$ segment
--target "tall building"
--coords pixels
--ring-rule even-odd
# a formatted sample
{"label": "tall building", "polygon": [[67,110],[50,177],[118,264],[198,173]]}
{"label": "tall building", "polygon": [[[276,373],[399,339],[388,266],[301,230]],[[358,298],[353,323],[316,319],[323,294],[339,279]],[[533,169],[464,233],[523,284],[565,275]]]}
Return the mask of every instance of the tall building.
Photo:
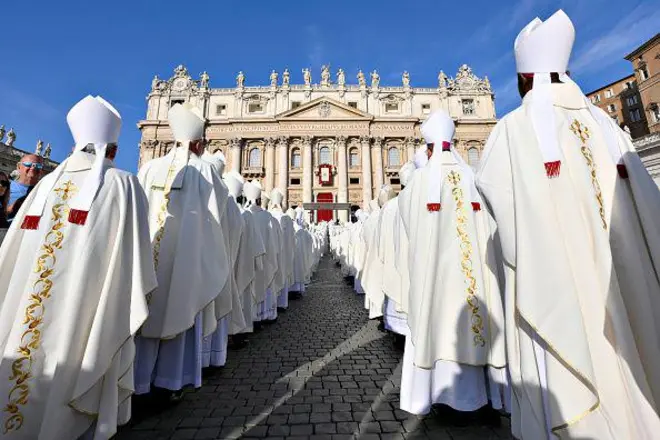
{"label": "tall building", "polygon": [[624,58],[633,64],[634,74],[639,85],[639,90],[649,129],[650,133],[656,133],[660,132],[660,32],[643,44]]}
{"label": "tall building", "polygon": [[638,84],[642,107],[648,122],[648,128],[650,133],[634,140],[636,150],[656,182],[660,187],[660,32],[624,58],[632,63],[635,77]]}
{"label": "tall building", "polygon": [[[211,153],[220,150],[226,155],[228,168],[236,170],[249,179],[259,179],[267,192],[276,187],[285,191],[285,205],[293,207],[312,202],[349,203],[354,210],[374,199],[383,183],[399,188],[398,170],[402,164],[411,159],[421,142],[419,127],[428,114],[436,109],[446,109],[457,123],[455,146],[469,164],[477,166],[489,133],[496,123],[494,97],[488,78],[478,78],[467,65],[462,65],[453,79],[440,71],[436,88],[412,87],[409,73],[403,72],[400,86],[382,85],[377,71],[365,74],[359,71],[356,84],[350,84],[342,68],[332,75],[328,66],[322,66],[319,81],[314,83],[310,69],[302,69],[303,84],[292,84],[289,70],[280,73],[272,70],[269,86],[247,86],[244,72],[237,74],[235,87],[211,89],[206,71],[195,81],[184,66],[178,66],[167,81],[154,77],[148,98],[146,118],[138,123],[142,136],[140,147],[140,164],[166,154],[175,144],[167,123],[167,112],[173,104],[187,102],[199,108],[207,119],[206,135]],[[320,211],[315,213],[315,220],[348,219],[347,211]]]}
{"label": "tall building", "polygon": [[51,172],[59,163],[50,159],[51,148],[49,143],[44,149],[43,141],[38,141],[34,152],[25,151],[14,146],[16,139],[16,134],[12,128],[7,132],[4,125],[0,125],[0,171],[4,172],[9,175],[17,169],[17,164],[24,154],[37,154],[43,156],[44,170],[44,174]]}
{"label": "tall building", "polygon": [[627,129],[630,133],[632,138],[636,139],[649,133],[647,122],[635,75],[629,75],[597,89],[587,94],[593,104],[599,107],[603,110],[622,128]]}

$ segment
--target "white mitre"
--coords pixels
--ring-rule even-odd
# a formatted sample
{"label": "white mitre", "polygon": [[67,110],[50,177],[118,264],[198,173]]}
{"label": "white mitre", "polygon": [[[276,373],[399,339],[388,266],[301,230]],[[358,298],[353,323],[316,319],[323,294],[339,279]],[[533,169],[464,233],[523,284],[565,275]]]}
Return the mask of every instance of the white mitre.
{"label": "white mitre", "polygon": [[274,188],[271,192],[271,199],[273,206],[279,207],[281,210],[282,206],[283,198],[283,194],[281,190],[277,188]]}
{"label": "white mitre", "polygon": [[250,206],[256,203],[256,201],[260,198],[261,194],[261,189],[260,185],[258,181],[254,180],[255,181],[245,182],[243,186],[243,193],[246,199],[246,206]]}
{"label": "white mitre", "polygon": [[168,122],[174,138],[182,147],[189,147],[190,142],[204,138],[204,131],[205,121],[199,109],[187,103],[183,104],[176,104],[168,111]]}
{"label": "white mitre", "polygon": [[382,207],[390,200],[396,197],[396,192],[392,186],[388,185],[383,185],[380,190],[377,198],[379,207]]}
{"label": "white mitre", "polygon": [[518,73],[528,76],[533,76],[533,98],[530,102],[530,113],[534,129],[543,158],[548,177],[555,177],[559,175],[562,156],[559,146],[556,130],[551,87],[551,73],[555,72],[564,76],[567,69],[575,38],[575,29],[570,19],[563,10],[559,10],[545,21],[535,18],[523,28],[515,39],[514,48],[517,69]]}
{"label": "white mitre", "polygon": [[451,152],[451,145],[455,130],[455,125],[453,120],[445,110],[435,110],[423,124],[420,129],[422,135],[426,143],[433,145],[433,154],[428,165],[432,170],[429,174],[427,194],[427,205],[431,206],[435,206],[439,209],[443,180],[442,169],[442,165],[452,165],[457,163],[454,156]]}
{"label": "white mitre", "polygon": [[290,208],[286,211],[286,215],[288,215],[292,220],[296,220],[296,212],[291,208]]}
{"label": "white mitre", "polygon": [[[78,193],[71,202],[68,220],[72,223],[83,225],[86,221],[89,210],[103,181],[103,168],[108,144],[117,144],[122,124],[121,117],[116,109],[100,96],[94,97],[88,95],[72,107],[67,116],[67,122],[75,142],[74,151],[79,152],[89,145],[93,146],[96,155],[93,165]],[[22,229],[37,229],[39,221],[44,209],[48,196],[53,189],[65,168],[66,159],[49,177],[48,183],[41,185],[24,219]]]}
{"label": "white mitre", "polygon": [[424,143],[421,146],[416,149],[414,156],[414,161],[416,168],[423,168],[428,162],[427,147]]}
{"label": "white mitre", "polygon": [[239,197],[243,189],[244,184],[244,180],[242,176],[236,171],[232,170],[224,175],[223,179],[225,183],[228,188],[229,193],[235,199]]}
{"label": "white mitre", "polygon": [[222,175],[224,173],[225,165],[225,157],[223,153],[219,150],[218,150],[212,154],[205,150],[202,155],[201,158],[207,162],[212,164],[217,171]]}
{"label": "white mitre", "polygon": [[407,186],[408,183],[413,174],[417,167],[414,162],[408,162],[403,165],[399,171],[400,182],[402,186]]}

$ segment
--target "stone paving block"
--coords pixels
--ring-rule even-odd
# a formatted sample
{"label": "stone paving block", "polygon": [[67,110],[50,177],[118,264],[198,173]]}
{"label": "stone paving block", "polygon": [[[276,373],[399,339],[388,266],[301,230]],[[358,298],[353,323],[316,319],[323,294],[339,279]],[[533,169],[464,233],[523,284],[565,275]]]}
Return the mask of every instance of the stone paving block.
{"label": "stone paving block", "polygon": [[189,440],[194,439],[197,433],[197,429],[180,429],[176,431],[172,437],[172,440]]}
{"label": "stone paving block", "polygon": [[[292,425],[290,434],[293,436],[308,436],[313,434],[314,432],[314,425],[310,424],[302,424],[300,425]],[[291,438],[290,436],[289,439]]]}
{"label": "stone paving block", "polygon": [[315,427],[315,433],[318,434],[335,434],[337,433],[337,429],[335,424],[333,423],[320,423],[314,425]]}

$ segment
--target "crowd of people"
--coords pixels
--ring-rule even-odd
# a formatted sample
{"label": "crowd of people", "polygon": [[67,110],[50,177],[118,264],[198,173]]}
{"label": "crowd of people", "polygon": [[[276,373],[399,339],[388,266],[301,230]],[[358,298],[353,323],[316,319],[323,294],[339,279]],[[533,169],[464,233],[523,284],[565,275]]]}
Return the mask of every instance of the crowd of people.
{"label": "crowd of people", "polygon": [[660,192],[636,153],[630,138],[606,113],[592,105],[566,71],[576,33],[568,16],[560,10],[545,21],[536,18],[519,33],[514,46],[522,105],[499,121],[490,136],[477,171],[468,166],[454,148],[454,122],[444,110],[435,110],[420,126],[425,143],[399,172],[402,189],[397,196],[388,185],[381,188],[377,197],[356,214],[356,223],[330,226],[330,251],[358,294],[362,294],[371,319],[382,319],[384,328],[404,338],[400,408],[415,414],[426,414],[435,403],[463,413],[485,408],[511,414],[511,432],[516,439],[655,439],[660,434],[660,333],[658,325],[660,314]]}
{"label": "crowd of people", "polygon": [[0,250],[0,344],[3,355],[0,365],[0,392],[4,397],[0,437],[20,439],[109,439],[131,416],[131,395],[150,395],[153,402],[179,400],[184,387],[201,387],[204,367],[222,367],[226,362],[228,344],[243,346],[251,333],[278,318],[278,310],[288,309],[289,299],[302,297],[327,244],[327,225],[307,225],[302,208],[283,210],[283,193],[275,188],[268,195],[257,180],[245,181],[238,172],[224,172],[224,156],[205,151],[204,119],[196,108],[178,103],[169,110],[168,121],[177,145],[165,156],[147,163],[136,176],[113,167],[122,120],[116,109],[101,97],[86,96],[71,109],[66,118],[75,142],[72,154],[32,189],[32,179],[40,170],[35,159],[23,159],[18,169],[29,178],[19,180],[9,199],[6,184],[1,182],[3,206],[14,206],[13,198],[23,198]]}

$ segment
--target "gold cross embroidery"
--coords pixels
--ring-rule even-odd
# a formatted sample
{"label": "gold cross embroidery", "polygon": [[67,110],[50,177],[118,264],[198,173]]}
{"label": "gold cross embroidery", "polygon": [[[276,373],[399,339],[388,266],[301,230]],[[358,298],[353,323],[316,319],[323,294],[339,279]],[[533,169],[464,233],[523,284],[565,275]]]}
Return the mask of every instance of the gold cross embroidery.
{"label": "gold cross embroidery", "polygon": [[459,184],[461,181],[461,174],[455,171],[451,171],[448,175],[447,180],[448,178],[449,183],[455,186]]}
{"label": "gold cross embroidery", "polygon": [[589,169],[591,179],[595,197],[597,202],[601,219],[603,229],[607,229],[607,223],[602,192],[600,186],[598,178],[597,167],[590,148],[586,141],[590,138],[589,128],[575,119],[570,127],[571,131],[581,140],[581,152]]}
{"label": "gold cross embroidery", "polygon": [[71,181],[67,181],[60,187],[54,190],[63,201],[67,200],[71,197],[77,192],[77,188],[75,186]]}
{"label": "gold cross embroidery", "polygon": [[582,124],[578,120],[574,120],[570,127],[571,131],[577,136],[578,136],[583,144],[590,138],[589,128]]}

